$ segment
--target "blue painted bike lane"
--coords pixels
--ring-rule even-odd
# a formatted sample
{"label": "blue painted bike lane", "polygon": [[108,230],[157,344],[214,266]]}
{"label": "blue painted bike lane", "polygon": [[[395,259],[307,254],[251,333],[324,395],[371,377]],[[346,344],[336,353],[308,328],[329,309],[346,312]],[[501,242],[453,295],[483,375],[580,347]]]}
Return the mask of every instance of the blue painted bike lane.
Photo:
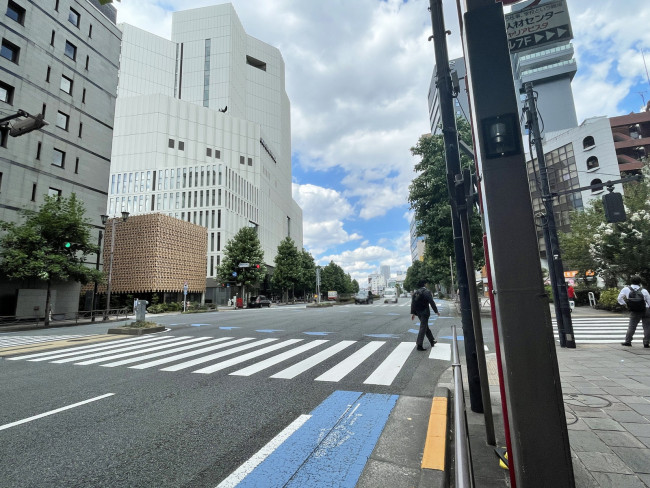
{"label": "blue painted bike lane", "polygon": [[311,412],[308,419],[286,438],[256,461],[257,465],[244,475],[231,479],[234,473],[218,486],[257,487],[298,487],[302,488],[317,487],[337,487],[354,488],[398,399],[398,395],[374,394],[345,391],[336,391]]}

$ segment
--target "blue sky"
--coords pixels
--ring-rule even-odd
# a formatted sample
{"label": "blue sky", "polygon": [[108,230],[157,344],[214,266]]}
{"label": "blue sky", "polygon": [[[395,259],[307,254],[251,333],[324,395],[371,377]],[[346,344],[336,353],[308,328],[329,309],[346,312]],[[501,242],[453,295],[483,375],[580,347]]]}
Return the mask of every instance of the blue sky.
{"label": "blue sky", "polygon": [[[433,44],[427,41],[432,32],[427,0],[273,0],[232,0],[234,6],[247,33],[280,49],[286,64],[286,90],[291,102],[293,179],[294,197],[303,209],[304,245],[321,265],[333,260],[358,280],[364,280],[383,264],[390,265],[392,272],[405,271],[411,263],[408,236],[410,213],[407,202],[408,186],[415,175],[410,149],[422,134],[429,132],[427,97],[434,63]],[[650,3],[645,0],[569,0],[578,72],[572,84],[579,122],[594,116],[615,116],[639,110],[650,98],[650,88],[641,51],[650,64]],[[118,22],[126,22],[169,39],[171,27],[170,11],[223,3],[217,0],[124,0],[114,4],[118,10]],[[446,28],[453,32],[448,38],[450,59],[461,56],[455,0],[443,0]]]}

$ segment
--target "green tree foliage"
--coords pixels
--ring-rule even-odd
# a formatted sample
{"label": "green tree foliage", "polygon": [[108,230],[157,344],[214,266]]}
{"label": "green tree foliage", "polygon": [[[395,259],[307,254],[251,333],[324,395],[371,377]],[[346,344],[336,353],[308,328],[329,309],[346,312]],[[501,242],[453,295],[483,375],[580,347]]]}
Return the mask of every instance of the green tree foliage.
{"label": "green tree foliage", "polygon": [[[242,286],[242,298],[246,299],[246,288],[251,287],[256,290],[266,274],[266,268],[263,263],[264,256],[255,227],[242,227],[227,243],[224,249],[223,258],[220,266],[217,267],[217,273],[218,279],[222,282],[235,282],[238,286]],[[239,263],[249,263],[251,266],[247,268],[238,268]],[[233,272],[237,273],[236,277],[231,276]],[[259,264],[259,268],[254,267]]]}
{"label": "green tree foliage", "polygon": [[[416,165],[415,170],[420,173],[412,182],[409,188],[409,200],[411,208],[415,211],[415,219],[417,223],[417,234],[426,237],[424,260],[424,265],[421,270],[418,266],[417,275],[421,274],[432,283],[450,284],[449,256],[454,256],[453,233],[450,201],[447,183],[444,140],[442,135],[422,135],[416,146],[411,148],[412,155],[422,158]],[[481,223],[479,215],[475,211],[470,214],[470,228],[474,265],[478,270],[485,262],[483,251]],[[458,118],[457,123],[458,132],[462,140],[469,144],[472,140],[470,126],[464,119]],[[474,172],[474,163],[461,153],[461,168],[470,168]],[[408,282],[410,288],[415,282]]]}
{"label": "green tree foliage", "polygon": [[289,289],[293,293],[296,286],[300,286],[301,270],[301,257],[295,245],[295,243],[290,237],[286,237],[279,245],[274,263],[275,267],[271,281],[273,287],[282,290],[283,301],[287,301]]}
{"label": "green tree foliage", "polygon": [[358,281],[355,279],[353,279],[351,283],[352,284],[352,288],[351,292],[356,294],[359,290],[360,289]]}
{"label": "green tree foliage", "polygon": [[345,273],[341,267],[332,261],[329,264],[321,269],[321,292],[336,291],[340,294],[352,292],[352,283],[350,275]]}
{"label": "green tree foliage", "polygon": [[313,292],[316,288],[316,265],[313,256],[307,251],[303,249],[299,254],[300,260],[300,271],[301,269],[299,288],[303,290],[303,296],[308,292]]}
{"label": "green tree foliage", "polygon": [[417,283],[422,279],[426,280],[430,280],[430,272],[427,268],[424,262],[417,260],[407,269],[406,277],[403,284],[405,290],[410,291],[417,289]]}
{"label": "green tree foliage", "polygon": [[46,197],[45,201],[37,211],[25,210],[20,211],[25,219],[22,225],[0,221],[0,227],[5,233],[0,239],[0,260],[2,264],[2,273],[10,279],[19,280],[41,280],[47,283],[45,326],[49,324],[51,282],[56,281],[62,282],[71,281],[85,283],[102,279],[103,273],[85,265],[85,256],[98,253],[97,246],[90,242],[92,224],[84,217],[85,209],[82,202],[73,193],[69,198]]}
{"label": "green tree foliage", "polygon": [[645,286],[650,286],[650,212],[650,189],[649,172],[646,168],[644,172],[645,179],[641,182],[628,183],[625,187],[624,202],[626,210],[627,221],[619,223],[606,223],[602,203],[599,199],[583,212],[573,212],[571,218],[572,230],[570,234],[560,234],[561,247],[566,260],[579,269],[581,273],[589,269],[594,271],[605,280],[607,287],[617,287],[619,282],[628,283],[632,275],[640,275]]}

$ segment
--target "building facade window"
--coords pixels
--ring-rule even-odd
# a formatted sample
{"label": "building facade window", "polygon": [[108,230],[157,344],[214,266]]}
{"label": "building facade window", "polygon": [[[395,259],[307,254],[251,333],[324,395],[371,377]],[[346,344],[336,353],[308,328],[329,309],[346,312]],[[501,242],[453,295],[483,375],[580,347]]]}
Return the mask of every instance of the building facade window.
{"label": "building facade window", "polygon": [[68,21],[76,27],[79,27],[80,21],[80,16],[78,12],[72,8],[70,8],[70,11],[68,17]]}
{"label": "building facade window", "polygon": [[76,60],[77,51],[77,47],[73,44],[66,40],[64,52],[65,56],[66,56],[73,60]]}
{"label": "building facade window", "polygon": [[[63,91],[68,94],[72,94],[73,79],[69,78],[64,75],[62,75],[60,86],[61,91]],[[48,78],[49,76],[49,67],[48,69]]]}
{"label": "building facade window", "polygon": [[48,192],[48,196],[53,197],[60,198],[62,193],[62,190],[50,187],[49,186]]}
{"label": "building facade window", "polygon": [[17,64],[19,59],[20,48],[6,39],[3,39],[0,49],[0,56],[4,57],[4,58]]}
{"label": "building facade window", "polygon": [[62,112],[58,111],[57,113],[56,126],[62,129],[67,131],[68,130],[69,122],[69,115],[66,114]]}
{"label": "building facade window", "polygon": [[586,149],[595,146],[595,142],[593,136],[588,136],[583,139],[583,149]]}
{"label": "building facade window", "polygon": [[7,5],[6,16],[10,18],[19,24],[24,25],[25,13],[25,9],[12,0],[9,0]]}
{"label": "building facade window", "polygon": [[34,202],[36,197],[37,185],[36,183],[33,183],[31,198],[31,201]]}
{"label": "building facade window", "polygon": [[6,103],[10,105],[13,103],[14,91],[14,87],[10,85],[0,81],[0,101]]}
{"label": "building facade window", "polygon": [[174,139],[169,139],[168,142],[168,148],[173,148],[175,147],[175,143]]}
{"label": "building facade window", "polygon": [[0,147],[7,148],[8,139],[9,131],[10,130],[8,126],[2,126],[4,127],[0,127]]}
{"label": "building facade window", "polygon": [[240,156],[240,164],[245,164],[245,158],[244,156]]}
{"label": "building facade window", "polygon": [[81,138],[82,138],[83,125],[84,124],[80,122],[79,124],[78,137]]}
{"label": "building facade window", "polygon": [[54,148],[53,152],[52,161],[52,165],[57,167],[64,168],[65,164],[65,156],[67,154],[63,151]]}
{"label": "building facade window", "polygon": [[184,151],[184,143],[183,141],[179,141],[178,145],[178,149],[181,151]]}
{"label": "building facade window", "polygon": [[598,193],[603,191],[604,187],[602,180],[598,179],[595,179],[590,182],[590,185],[594,186],[593,187],[592,189],[592,193]]}
{"label": "building facade window", "polygon": [[46,75],[46,79],[44,80],[48,83],[50,82],[51,68],[49,65],[47,68]]}
{"label": "building facade window", "polygon": [[248,166],[252,166],[253,165],[253,161],[252,158],[249,157],[248,160]]}
{"label": "building facade window", "polygon": [[75,168],[74,173],[77,174],[79,173],[79,158],[77,157],[75,161]]}
{"label": "building facade window", "polygon": [[86,88],[83,88],[82,93],[82,103],[85,104],[86,102]]}
{"label": "building facade window", "polygon": [[593,170],[598,168],[599,166],[599,162],[597,157],[593,156],[592,156],[587,159],[586,166],[587,164],[587,170]]}
{"label": "building facade window", "polygon": [[41,151],[42,145],[43,144],[39,141],[37,144],[36,160],[40,160]]}

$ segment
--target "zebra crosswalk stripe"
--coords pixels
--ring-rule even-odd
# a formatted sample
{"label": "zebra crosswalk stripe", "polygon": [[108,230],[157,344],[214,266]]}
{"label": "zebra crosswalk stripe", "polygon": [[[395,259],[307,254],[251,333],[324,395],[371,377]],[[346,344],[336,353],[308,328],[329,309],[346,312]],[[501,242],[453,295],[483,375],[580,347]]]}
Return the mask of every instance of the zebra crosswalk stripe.
{"label": "zebra crosswalk stripe", "polygon": [[401,369],[415,346],[415,342],[401,342],[383,362],[364,382],[364,384],[385,385],[390,385]]}
{"label": "zebra crosswalk stripe", "polygon": [[237,347],[206,356],[171,366],[161,369],[161,371],[177,371],[188,368],[195,365],[207,362],[248,349],[268,343],[277,341],[277,339],[268,338],[270,339],[265,339],[252,343],[245,344]]}
{"label": "zebra crosswalk stripe", "polygon": [[326,340],[315,340],[313,341],[302,345],[298,347],[280,354],[237,371],[230,373],[230,375],[249,376],[254,374],[302,353],[330,341]]}
{"label": "zebra crosswalk stripe", "polygon": [[[161,345],[158,345],[135,351],[124,352],[117,354],[113,354],[113,351],[106,352],[95,356],[100,356],[92,359],[85,360],[80,362],[75,362],[75,365],[88,365],[124,357],[142,354],[142,353],[168,349],[178,347],[179,344],[185,346],[188,344],[193,344],[188,347],[196,347],[196,342],[204,342],[207,338],[203,337],[195,338],[188,338],[175,342],[167,341]],[[164,351],[163,354],[168,353],[168,351]]]}
{"label": "zebra crosswalk stripe", "polygon": [[374,341],[367,344],[340,363],[315,379],[317,381],[326,381],[335,382],[339,381],[348,374],[382,346],[386,343],[384,342]]}
{"label": "zebra crosswalk stripe", "polygon": [[87,335],[65,335],[43,336],[10,336],[6,338],[0,339],[0,348],[22,345],[36,344],[46,342],[52,342],[88,337],[92,337],[99,334],[89,334]]}
{"label": "zebra crosswalk stripe", "polygon": [[291,339],[274,344],[265,348],[253,351],[243,355],[224,361],[194,371],[191,373],[196,373],[209,374],[246,361],[249,359],[260,356],[265,354],[294,344],[298,342],[302,342],[302,339]]}
{"label": "zebra crosswalk stripe", "polygon": [[344,340],[294,365],[270,377],[274,378],[291,379],[306,371],[339,352],[355,343],[355,341],[348,340]]}
{"label": "zebra crosswalk stripe", "polygon": [[[157,366],[161,364],[172,362],[189,357],[198,355],[207,352],[232,346],[233,345],[253,340],[255,338],[245,337],[244,338],[236,339],[226,343],[214,345],[185,353],[148,362],[128,367],[132,369],[145,369]],[[233,339],[231,336],[225,339]]]}

